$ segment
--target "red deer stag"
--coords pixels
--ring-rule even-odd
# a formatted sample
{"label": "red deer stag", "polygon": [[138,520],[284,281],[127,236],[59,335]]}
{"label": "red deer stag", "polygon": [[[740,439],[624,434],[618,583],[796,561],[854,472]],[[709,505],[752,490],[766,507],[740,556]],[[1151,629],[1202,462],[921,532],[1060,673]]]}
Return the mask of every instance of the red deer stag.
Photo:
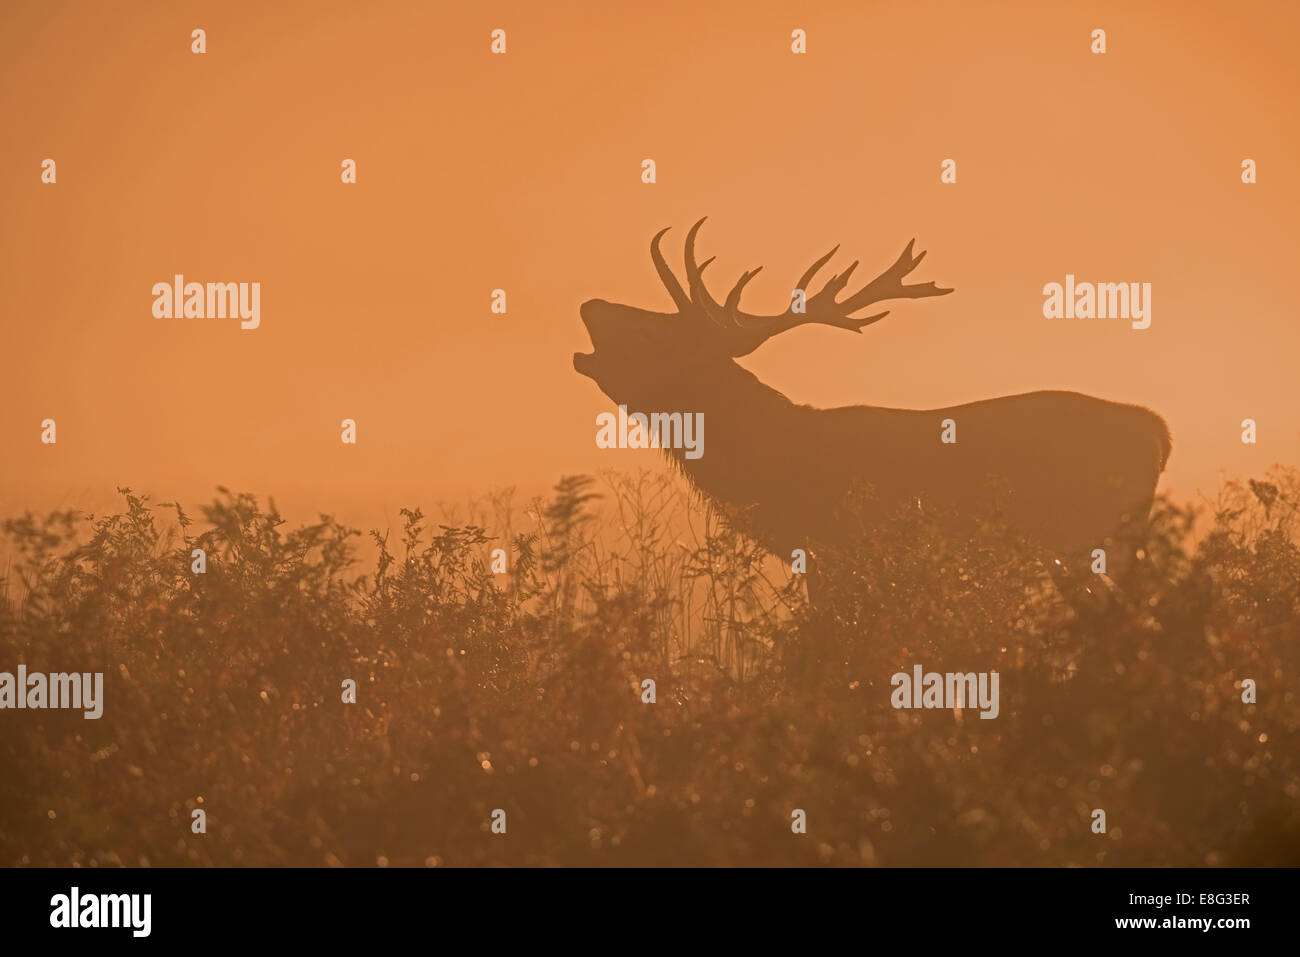
{"label": "red deer stag", "polygon": [[[805,311],[758,317],[739,310],[740,293],[759,270],[746,271],[721,305],[707,291],[701,275],[712,259],[696,264],[694,245],[703,218],[685,237],[686,292],[667,265],[658,246],[666,228],[651,241],[651,258],[678,311],[658,313],[596,299],[583,303],[580,313],[595,349],[591,354],[574,353],[574,367],[630,412],[699,412],[707,426],[705,454],[692,460],[679,449],[666,449],[699,489],[728,507],[749,510],[753,533],[771,550],[788,559],[793,549],[838,540],[848,532],[836,515],[838,505],[857,482],[873,489],[866,521],[876,522],[904,504],[925,501],[964,522],[999,505],[1003,518],[1033,541],[1064,557],[1082,555],[1101,544],[1128,519],[1146,517],[1172,444],[1164,419],[1145,408],[1063,391],[1038,391],[927,411],[861,406],[820,409],[794,403],[731,360],[751,352],[769,338],[801,324],[817,323],[859,332],[888,313],[852,318],[869,305],[891,299],[918,299],[951,293],[931,282],[905,285],[902,280],[923,260],[910,243],[892,266],[853,295],[837,301],[857,263],[830,279],[818,293],[806,296]],[[803,290],[838,247],[810,266],[794,288]],[[956,444],[940,442],[945,418],[956,423]]]}

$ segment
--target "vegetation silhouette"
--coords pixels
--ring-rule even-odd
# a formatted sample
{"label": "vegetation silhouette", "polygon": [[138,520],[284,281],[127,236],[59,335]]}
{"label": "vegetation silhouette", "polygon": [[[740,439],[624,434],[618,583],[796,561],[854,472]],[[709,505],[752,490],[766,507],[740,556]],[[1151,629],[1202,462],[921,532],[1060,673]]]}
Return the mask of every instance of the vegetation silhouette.
{"label": "vegetation silhouette", "polygon": [[[1049,865],[1300,864],[1296,673],[1300,626],[1299,472],[1279,468],[1260,481],[1230,482],[1208,509],[1157,501],[1128,599],[1082,609],[1066,604],[1043,573],[1036,547],[1005,526],[985,523],[960,539],[930,509],[905,508],[839,557],[830,607],[809,608],[797,577],[670,472],[563,480],[550,499],[518,507],[508,491],[474,505],[467,520],[434,523],[410,509],[396,535],[373,533],[375,561],[359,564],[359,535],[329,518],[290,530],[273,505],[223,490],[197,523],[182,509],[124,489],[124,510],[98,519],[62,512],[4,522],[8,564],[0,604],[0,661],[44,671],[104,671],[104,717],[94,722],[68,711],[9,711],[0,717],[0,862],[9,865]],[[998,670],[1002,713],[892,710],[890,675],[918,664],[935,671]],[[491,574],[491,548],[509,551],[509,575]],[[493,808],[507,811],[507,836],[489,833]],[[808,835],[790,833],[794,808],[808,812]],[[1107,811],[1108,834],[1091,833],[1091,809]],[[193,808],[207,810],[207,834],[190,832]],[[207,573],[191,573],[192,548],[207,550]],[[1243,678],[1258,682],[1258,704],[1241,702]],[[357,680],[357,704],[341,702],[343,679]],[[644,679],[656,681],[656,703],[642,702]],[[1209,527],[1192,539],[1197,513]]]}

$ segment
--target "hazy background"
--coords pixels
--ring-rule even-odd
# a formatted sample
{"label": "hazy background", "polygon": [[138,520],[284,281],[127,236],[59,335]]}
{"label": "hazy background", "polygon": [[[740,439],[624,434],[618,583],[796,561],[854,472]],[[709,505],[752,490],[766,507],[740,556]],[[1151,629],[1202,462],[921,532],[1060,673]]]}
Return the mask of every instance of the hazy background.
{"label": "hazy background", "polygon": [[[295,518],[326,510],[363,527],[393,523],[397,509],[508,485],[539,492],[565,473],[657,463],[653,453],[598,451],[593,417],[609,403],[569,362],[587,343],[577,306],[592,296],[666,310],[646,249],[655,230],[675,225],[664,246],[675,264],[686,227],[707,213],[700,248],[719,298],[743,268],[765,265],[745,294],[751,311],[778,311],[803,268],[837,242],[864,280],[886,268],[912,236],[930,253],[914,278],[956,287],[946,299],[904,304],[862,336],[804,327],[767,344],[744,363],[796,402],[934,407],[1034,389],[1063,388],[1152,406],[1170,421],[1175,449],[1162,485],[1182,497],[1217,486],[1220,470],[1257,475],[1268,463],[1300,461],[1300,412],[1294,380],[1300,337],[1295,299],[1298,73],[1293,56],[1300,9],[1295,3],[842,3],[129,3],[5,3],[0,34],[0,236],[0,514],[62,506],[104,509],[119,483],[191,504],[209,500],[217,483],[273,496]],[[154,320],[150,287],[180,271],[191,281],[261,281],[262,328],[241,332],[236,321]],[[1044,320],[1041,287],[1070,271],[1081,280],[1152,282],[1153,326],[1136,332],[1123,320]],[[340,444],[339,421],[357,419],[359,445]],[[58,445],[39,443],[42,418],[58,420]],[[1258,420],[1259,445],[1242,445],[1239,422]],[[490,55],[490,31],[507,30],[508,55]],[[1243,157],[1258,161],[1258,185],[1239,182]],[[1107,30],[1109,53],[1089,53],[1091,29]],[[494,287],[508,291],[508,316],[489,312]],[[358,162],[357,186],[338,181],[345,156]],[[942,159],[958,161],[958,184],[939,183]],[[44,157],[58,161],[58,185],[39,182]],[[790,53],[792,29],[808,31],[808,54]],[[656,159],[659,183],[641,184],[640,162]],[[193,28],[207,30],[208,53],[189,52]]]}

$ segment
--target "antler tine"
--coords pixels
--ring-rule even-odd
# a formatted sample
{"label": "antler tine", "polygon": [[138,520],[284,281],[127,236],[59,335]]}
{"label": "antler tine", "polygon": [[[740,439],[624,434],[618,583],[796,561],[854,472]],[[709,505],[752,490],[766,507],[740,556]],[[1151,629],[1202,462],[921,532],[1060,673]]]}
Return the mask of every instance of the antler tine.
{"label": "antler tine", "polygon": [[835,301],[835,297],[847,284],[853,272],[859,264],[859,261],[854,261],[847,269],[831,278],[818,293],[808,299],[809,304],[815,303],[819,305],[824,302],[833,305]]}
{"label": "antler tine", "polygon": [[838,244],[826,254],[813,263],[805,272],[798,282],[795,288],[803,291],[807,296],[807,286],[814,276],[834,255],[840,248]]}
{"label": "antler tine", "polygon": [[654,236],[651,243],[651,256],[658,275],[670,294],[677,308],[679,314],[688,314],[692,308],[690,297],[685,293],[676,277],[666,263],[659,246],[661,238],[669,231],[670,227],[666,227]]}
{"label": "antler tine", "polygon": [[735,321],[738,314],[738,304],[744,288],[747,284],[764,267],[760,266],[743,273],[727,297],[723,307],[727,315]]}
{"label": "antler tine", "polygon": [[[729,295],[723,307],[724,312],[732,324],[743,325],[742,320],[762,323],[794,315],[792,308],[793,304],[779,316],[753,316],[741,312],[738,307],[741,294],[745,285],[764,267],[760,266],[743,274]],[[806,290],[807,285],[818,271],[830,260],[839,249],[838,245],[811,265],[800,279],[796,288]],[[856,263],[844,273],[844,280],[851,273]],[[832,283],[841,277],[833,277]]]}
{"label": "antler tine", "polygon": [[708,217],[703,217],[693,225],[686,237],[684,254],[686,271],[691,300],[695,307],[713,321],[725,325],[731,324],[732,320],[713,299],[703,282],[702,272],[717,257],[711,257],[701,264],[695,264],[695,239],[699,230]]}
{"label": "antler tine", "polygon": [[933,282],[908,285],[903,284],[902,279],[914,270],[926,255],[926,250],[914,256],[912,252],[915,242],[914,238],[907,245],[894,264],[852,296],[840,303],[834,303],[833,307],[838,314],[845,317],[870,304],[888,299],[932,297],[952,293],[952,289],[939,287]]}

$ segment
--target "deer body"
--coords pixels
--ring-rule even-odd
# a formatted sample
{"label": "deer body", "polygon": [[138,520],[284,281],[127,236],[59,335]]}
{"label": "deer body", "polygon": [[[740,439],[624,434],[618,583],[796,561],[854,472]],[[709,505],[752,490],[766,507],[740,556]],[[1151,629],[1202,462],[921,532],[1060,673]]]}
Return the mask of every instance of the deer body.
{"label": "deer body", "polygon": [[[705,455],[688,461],[679,450],[666,450],[699,489],[730,508],[747,510],[753,533],[778,555],[861,532],[847,524],[837,508],[854,486],[869,485],[869,496],[858,512],[868,523],[884,520],[902,506],[928,504],[962,527],[995,511],[1034,541],[1058,553],[1077,553],[1099,547],[1127,519],[1146,516],[1170,449],[1169,431],[1160,417],[1146,409],[1069,392],[1047,391],[989,399],[943,409],[913,410],[866,406],[821,409],[795,404],[733,361],[776,332],[808,320],[857,330],[885,315],[851,320],[847,314],[880,299],[946,294],[932,284],[903,286],[900,279],[921,260],[908,249],[892,269],[845,303],[833,302],[852,267],[807,302],[809,313],[752,318],[737,312],[738,290],[721,307],[708,298],[692,253],[698,222],[686,241],[690,297],[672,280],[669,289],[680,307],[677,315],[648,312],[597,300],[583,304],[582,315],[596,348],[592,355],[574,355],[575,369],[593,378],[610,398],[634,411],[685,410],[702,413],[709,432]],[[956,442],[940,442],[943,422],[955,422]],[[666,284],[671,276],[658,253],[657,236],[651,252]]]}

